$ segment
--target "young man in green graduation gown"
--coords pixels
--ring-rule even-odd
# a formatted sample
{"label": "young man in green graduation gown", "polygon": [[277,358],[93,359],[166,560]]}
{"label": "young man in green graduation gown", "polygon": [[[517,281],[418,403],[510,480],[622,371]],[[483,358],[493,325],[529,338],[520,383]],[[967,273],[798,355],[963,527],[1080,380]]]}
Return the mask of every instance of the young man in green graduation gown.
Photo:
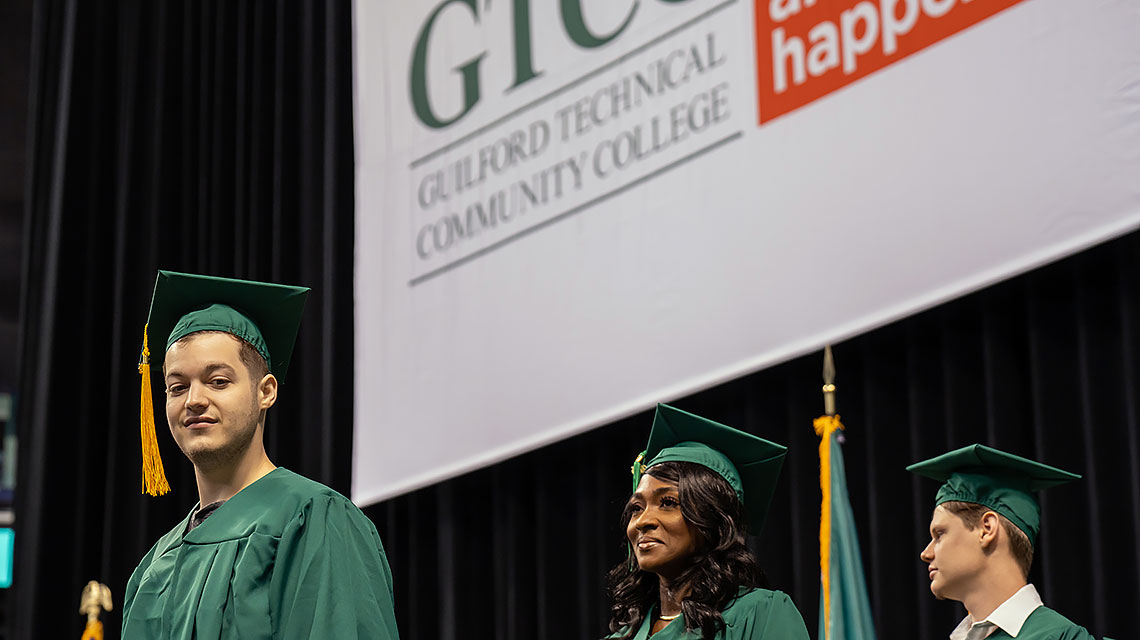
{"label": "young man in green graduation gown", "polygon": [[1040,507],[1032,492],[1081,478],[1080,476],[978,444],[974,444],[907,467],[908,471],[943,482],[938,492],[930,529],[931,541],[921,553],[921,559],[928,564],[931,592],[938,598],[960,601],[969,613],[950,634],[951,640],[971,640],[1013,638],[1020,640],[1095,640],[1085,629],[1045,606],[1028,576],[1040,523]]}
{"label": "young man in green graduation gown", "polygon": [[166,417],[172,437],[194,466],[199,502],[186,517],[152,547],[132,574],[125,593],[122,635],[123,639],[308,638],[359,638],[397,640],[391,575],[376,528],[351,501],[327,487],[272,464],[263,445],[266,411],[276,403],[279,381],[285,377],[307,292],[304,288],[159,271],[144,339],[142,411],[145,491],[154,495],[168,491],[157,450],[151,406],[151,364],[166,395]]}

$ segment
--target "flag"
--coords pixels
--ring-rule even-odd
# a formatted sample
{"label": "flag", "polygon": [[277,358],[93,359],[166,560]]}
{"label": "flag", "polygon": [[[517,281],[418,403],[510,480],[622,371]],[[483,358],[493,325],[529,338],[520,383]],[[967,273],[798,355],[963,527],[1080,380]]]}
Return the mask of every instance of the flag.
{"label": "flag", "polygon": [[824,415],[814,421],[815,433],[821,437],[820,458],[822,502],[820,532],[821,593],[818,640],[874,640],[875,634],[853,515],[848,494],[839,432],[844,428],[837,415]]}

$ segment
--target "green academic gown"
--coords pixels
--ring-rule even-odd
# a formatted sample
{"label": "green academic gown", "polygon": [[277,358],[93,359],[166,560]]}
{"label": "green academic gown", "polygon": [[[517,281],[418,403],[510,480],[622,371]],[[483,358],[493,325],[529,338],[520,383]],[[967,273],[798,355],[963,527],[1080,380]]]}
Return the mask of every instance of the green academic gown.
{"label": "green academic gown", "polygon": [[185,534],[189,516],[156,543],[132,574],[125,593],[122,636],[123,640],[146,639],[212,640],[220,638],[263,639],[356,639],[397,640],[391,574],[376,528],[357,507],[338,492],[279,467],[230,498],[196,528]]}
{"label": "green academic gown", "polygon": [[[1047,607],[1041,605],[1029,615],[1018,634],[1015,640],[1097,640],[1086,629],[1070,621],[1062,615]],[[1007,639],[1013,637],[1000,629],[990,636],[988,640]]]}
{"label": "green academic gown", "polygon": [[[721,612],[726,628],[715,636],[716,640],[809,640],[807,629],[801,615],[788,596],[782,592],[756,588],[745,591]],[[693,640],[701,637],[698,630],[686,633],[683,615],[671,621],[664,629],[651,636],[653,640]],[[656,617],[647,617],[633,638],[637,640],[647,640]]]}

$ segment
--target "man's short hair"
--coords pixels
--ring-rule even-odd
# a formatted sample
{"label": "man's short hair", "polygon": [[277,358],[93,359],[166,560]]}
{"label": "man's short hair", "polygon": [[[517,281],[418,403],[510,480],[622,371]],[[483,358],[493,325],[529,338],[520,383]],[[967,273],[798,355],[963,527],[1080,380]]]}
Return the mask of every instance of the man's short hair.
{"label": "man's short hair", "polygon": [[1023,574],[1027,580],[1033,559],[1033,547],[1027,535],[1007,518],[986,506],[976,503],[960,501],[948,501],[939,505],[962,520],[968,530],[972,531],[979,526],[983,517],[986,513],[993,512],[998,518],[1010,541],[1011,552]]}
{"label": "man's short hair", "polygon": [[196,336],[212,333],[227,335],[239,343],[239,357],[246,368],[251,377],[251,384],[256,386],[268,372],[267,362],[252,344],[226,331],[214,330],[204,330],[188,334],[177,340],[174,344],[184,344]]}

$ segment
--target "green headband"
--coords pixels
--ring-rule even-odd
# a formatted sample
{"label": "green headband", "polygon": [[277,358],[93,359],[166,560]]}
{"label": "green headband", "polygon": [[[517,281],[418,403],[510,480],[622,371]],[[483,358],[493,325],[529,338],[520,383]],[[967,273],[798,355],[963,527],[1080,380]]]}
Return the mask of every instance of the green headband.
{"label": "green headband", "polygon": [[698,442],[686,441],[670,447],[663,449],[647,463],[642,465],[635,462],[640,471],[635,470],[633,480],[634,490],[640,481],[641,475],[656,465],[665,462],[688,462],[698,464],[712,470],[723,478],[728,483],[742,503],[744,502],[744,492],[739,472],[726,455],[704,444]]}
{"label": "green headband", "polygon": [[1040,527],[1040,507],[1035,497],[992,476],[964,473],[954,473],[936,494],[935,506],[952,501],[958,501],[982,505],[1007,518],[1029,538],[1031,546],[1035,546]]}
{"label": "green headband", "polygon": [[166,351],[180,339],[193,333],[204,331],[221,331],[229,333],[251,345],[264,359],[269,370],[273,371],[273,365],[268,348],[260,330],[250,319],[232,307],[222,304],[214,304],[206,308],[189,312],[181,317],[172,330],[166,342]]}

